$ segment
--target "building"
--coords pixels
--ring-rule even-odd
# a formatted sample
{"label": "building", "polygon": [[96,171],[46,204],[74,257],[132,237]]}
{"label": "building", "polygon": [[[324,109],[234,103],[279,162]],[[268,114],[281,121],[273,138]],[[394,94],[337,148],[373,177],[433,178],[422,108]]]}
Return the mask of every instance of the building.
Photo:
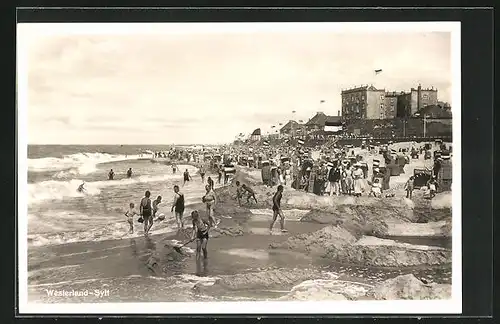
{"label": "building", "polygon": [[385,89],[377,89],[372,85],[368,86],[364,86],[341,91],[342,103],[342,117],[347,120],[356,119],[384,119],[385,101]]}
{"label": "building", "polygon": [[308,133],[313,131],[322,130],[324,129],[325,125],[325,123],[329,122],[334,123],[338,122],[342,120],[342,118],[340,115],[340,111],[339,111],[337,116],[329,116],[322,112],[317,112],[317,114],[310,119],[305,125],[306,129]]}
{"label": "building", "polygon": [[438,105],[438,101],[437,90],[432,87],[430,88],[423,89],[420,84],[417,88],[411,88],[410,92],[405,93],[405,91],[398,96],[397,117],[407,117],[412,116],[418,111],[427,106]]}
{"label": "building", "polygon": [[280,135],[283,136],[291,136],[294,134],[300,134],[305,133],[304,128],[305,130],[305,125],[292,120],[289,121],[289,122],[282,127],[279,131]]}
{"label": "building", "polygon": [[386,92],[385,95],[383,107],[381,105],[380,118],[381,119],[392,119],[396,117],[397,117],[397,108],[398,98],[400,94],[401,93],[393,92]]}
{"label": "building", "polygon": [[426,118],[435,119],[450,119],[452,118],[452,114],[450,109],[447,109],[439,105],[427,105],[418,111],[412,116],[417,117],[421,117],[426,116]]}
{"label": "building", "polygon": [[261,130],[262,129],[258,128],[254,130],[251,135],[250,138],[251,141],[260,141],[261,139]]}

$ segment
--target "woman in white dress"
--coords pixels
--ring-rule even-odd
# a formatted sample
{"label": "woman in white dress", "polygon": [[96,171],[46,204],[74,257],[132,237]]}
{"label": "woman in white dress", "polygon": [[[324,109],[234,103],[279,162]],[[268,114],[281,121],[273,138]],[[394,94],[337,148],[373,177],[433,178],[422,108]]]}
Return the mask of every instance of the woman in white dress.
{"label": "woman in white dress", "polygon": [[354,195],[358,197],[361,196],[363,189],[363,170],[361,169],[361,165],[357,162],[354,166],[355,168],[352,174],[353,177]]}

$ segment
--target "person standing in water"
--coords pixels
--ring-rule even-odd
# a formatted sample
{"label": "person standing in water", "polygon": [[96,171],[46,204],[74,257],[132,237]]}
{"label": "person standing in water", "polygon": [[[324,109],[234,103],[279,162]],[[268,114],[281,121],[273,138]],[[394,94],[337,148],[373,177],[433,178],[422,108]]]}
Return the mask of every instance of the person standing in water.
{"label": "person standing in water", "polygon": [[175,164],[172,165],[172,170],[173,174],[176,174],[177,168]]}
{"label": "person standing in water", "polygon": [[200,172],[200,174],[202,182],[203,184],[205,181],[205,173],[206,173],[204,168],[202,165],[199,172]]}
{"label": "person standing in water", "polygon": [[149,230],[151,226],[150,227],[150,222],[152,226],[152,218],[153,212],[152,203],[150,198],[151,194],[149,190],[145,192],[145,197],[143,197],[140,203],[140,215],[142,216],[144,224],[144,235],[148,235]]}
{"label": "person standing in water", "polygon": [[205,186],[206,192],[205,196],[203,196],[202,200],[206,205],[207,213],[209,220],[210,225],[214,227],[215,228],[217,228],[217,224],[215,220],[214,213],[214,208],[216,204],[216,196],[214,191],[207,185]]}
{"label": "person standing in water", "polygon": [[206,263],[208,258],[207,245],[209,237],[208,233],[210,228],[210,224],[201,218],[197,210],[196,210],[191,213],[192,221],[192,231],[191,240],[196,240],[197,245],[196,252],[196,258],[197,272],[200,273],[201,267],[201,252],[203,252],[203,259],[205,268],[206,270]]}
{"label": "person standing in water", "polygon": [[108,174],[108,180],[113,180],[114,178],[114,172],[112,168]]}
{"label": "person standing in water", "polygon": [[127,178],[131,178],[132,176],[132,168],[129,168],[127,172]]}
{"label": "person standing in water", "polygon": [[188,169],[186,169],[183,175],[184,179],[183,186],[187,183],[185,182],[189,182],[191,179],[191,177],[189,173]]}
{"label": "person standing in water", "polygon": [[171,210],[173,213],[175,210],[175,216],[179,231],[180,230],[184,228],[183,218],[183,214],[185,207],[185,203],[184,194],[181,193],[178,185],[174,185],[174,199]]}
{"label": "person standing in water", "polygon": [[77,190],[78,192],[82,193],[86,193],[86,190],[84,186],[85,185],[85,181],[83,181],[79,186]]}
{"label": "person standing in water", "polygon": [[160,196],[158,196],[156,200],[154,200],[152,204],[153,210],[153,218],[155,217],[158,210],[158,206],[161,202],[162,201],[162,197]]}
{"label": "person standing in water", "polygon": [[272,206],[273,213],[273,219],[270,225],[270,234],[272,234],[274,224],[276,221],[279,214],[280,217],[280,221],[281,231],[283,232],[287,232],[287,231],[284,227],[285,218],[281,209],[281,202],[283,190],[283,186],[279,185],[277,188],[277,192],[274,194],[273,199],[273,208]]}

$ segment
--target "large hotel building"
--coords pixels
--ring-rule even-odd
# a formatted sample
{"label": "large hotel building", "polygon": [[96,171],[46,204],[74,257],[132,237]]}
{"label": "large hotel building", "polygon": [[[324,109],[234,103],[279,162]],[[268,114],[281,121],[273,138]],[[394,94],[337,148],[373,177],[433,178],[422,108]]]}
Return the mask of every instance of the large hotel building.
{"label": "large hotel building", "polygon": [[376,89],[373,85],[368,85],[345,90],[341,91],[342,101],[342,117],[347,120],[352,119],[391,119],[397,117],[408,117],[413,115],[422,108],[428,106],[438,104],[437,95],[437,89],[430,88],[424,89],[419,85],[417,88],[411,88],[410,92],[388,92],[384,89]]}

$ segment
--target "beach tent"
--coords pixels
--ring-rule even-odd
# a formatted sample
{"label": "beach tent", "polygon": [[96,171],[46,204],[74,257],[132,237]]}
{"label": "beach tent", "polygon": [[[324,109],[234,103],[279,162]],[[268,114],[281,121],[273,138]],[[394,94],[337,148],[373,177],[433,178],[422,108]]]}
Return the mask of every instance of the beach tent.
{"label": "beach tent", "polygon": [[432,170],[431,170],[424,168],[417,168],[415,169],[414,170],[414,187],[415,189],[419,189],[424,186],[425,186],[432,176]]}
{"label": "beach tent", "polygon": [[232,174],[236,173],[236,169],[234,165],[230,164],[226,164],[223,169],[225,174]]}

